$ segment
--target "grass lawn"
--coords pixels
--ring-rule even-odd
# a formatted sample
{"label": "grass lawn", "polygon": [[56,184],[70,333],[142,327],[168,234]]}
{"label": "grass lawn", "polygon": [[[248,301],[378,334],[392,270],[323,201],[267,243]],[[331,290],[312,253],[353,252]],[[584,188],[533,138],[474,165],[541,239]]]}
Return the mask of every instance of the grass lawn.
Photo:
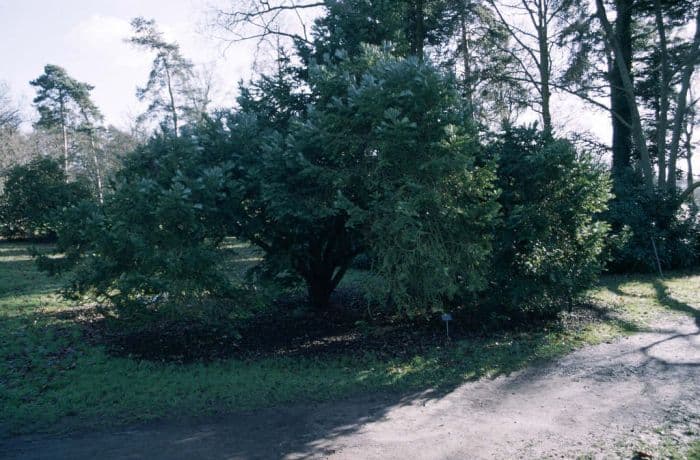
{"label": "grass lawn", "polygon": [[366,391],[399,391],[440,387],[449,388],[465,381],[512,372],[534,361],[554,358],[583,345],[608,340],[617,336],[643,330],[655,315],[685,314],[683,302],[693,301],[700,290],[700,274],[674,274],[661,281],[649,276],[605,278],[600,287],[591,293],[592,302],[600,314],[597,320],[591,320],[590,310],[566,314],[561,321],[538,330],[506,332],[464,339],[397,357],[374,353],[264,356],[253,359],[231,358],[205,363],[156,362],[110,355],[104,347],[84,339],[83,326],[76,320],[82,310],[53,294],[60,283],[37,272],[29,255],[27,245],[2,243],[0,247],[0,435],[36,432],[53,432],[105,425],[114,425],[174,415],[196,415],[256,408],[291,402],[328,400]]}

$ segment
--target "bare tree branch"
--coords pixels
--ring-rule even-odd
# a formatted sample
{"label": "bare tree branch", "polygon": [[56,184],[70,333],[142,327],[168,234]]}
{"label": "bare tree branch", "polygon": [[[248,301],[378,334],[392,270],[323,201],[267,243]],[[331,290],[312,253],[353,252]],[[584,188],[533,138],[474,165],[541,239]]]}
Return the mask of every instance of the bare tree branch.
{"label": "bare tree branch", "polygon": [[[301,14],[301,10],[312,10],[326,7],[326,1],[320,0],[308,2],[293,0],[278,0],[274,3],[269,0],[250,0],[246,2],[240,1],[233,1],[233,9],[229,11],[220,9],[215,11],[215,18],[212,25],[214,28],[223,29],[232,34],[233,38],[227,38],[232,42],[241,42],[253,40],[259,40],[268,36],[282,37],[306,43],[311,43],[307,33],[307,26]],[[301,29],[300,33],[288,30],[284,30],[281,26],[282,19],[286,13],[293,14]]]}

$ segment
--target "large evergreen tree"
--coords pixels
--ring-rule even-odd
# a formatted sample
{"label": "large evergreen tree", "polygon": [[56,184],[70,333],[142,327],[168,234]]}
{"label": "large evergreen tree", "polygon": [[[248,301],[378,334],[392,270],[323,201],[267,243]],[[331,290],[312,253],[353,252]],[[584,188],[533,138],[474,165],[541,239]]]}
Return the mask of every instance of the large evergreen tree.
{"label": "large evergreen tree", "polygon": [[[265,253],[265,263],[273,273],[291,272],[305,281],[313,305],[326,308],[329,297],[357,253],[370,251],[386,284],[383,293],[407,310],[430,311],[455,294],[461,282],[476,290],[482,286],[484,263],[489,251],[489,228],[496,210],[489,166],[475,163],[476,145],[471,137],[453,83],[416,59],[402,60],[365,48],[365,52],[357,57],[311,68],[308,82],[284,79],[264,80],[259,93],[243,92],[240,112],[230,117],[228,131],[236,169],[232,208],[235,234],[258,245]],[[299,93],[307,87],[309,107],[299,104]]]}
{"label": "large evergreen tree", "polygon": [[94,87],[87,83],[81,82],[71,77],[64,68],[56,65],[48,64],[44,68],[44,73],[29,83],[37,89],[37,94],[33,102],[40,115],[39,120],[35,123],[36,127],[52,130],[56,129],[60,131],[63,143],[63,154],[64,172],[67,179],[69,172],[70,159],[69,144],[69,135],[81,129],[92,133],[96,123],[100,121],[102,117],[98,109],[90,98],[90,93]]}

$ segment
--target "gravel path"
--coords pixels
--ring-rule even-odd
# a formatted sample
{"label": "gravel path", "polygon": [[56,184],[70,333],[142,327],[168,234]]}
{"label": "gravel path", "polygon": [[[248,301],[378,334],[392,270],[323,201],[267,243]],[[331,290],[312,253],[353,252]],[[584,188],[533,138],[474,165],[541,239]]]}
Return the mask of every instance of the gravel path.
{"label": "gravel path", "polygon": [[508,376],[465,384],[446,394],[376,395],[320,404],[291,406],[223,416],[175,421],[161,421],[108,432],[84,433],[61,437],[29,436],[11,439],[0,446],[0,457],[28,459],[108,459],[125,458],[162,459],[314,458],[357,459],[574,458],[582,454],[597,458],[629,458],[641,441],[652,448],[670,440],[682,444],[700,435],[700,320],[684,318],[656,326],[653,332],[639,334],[610,343],[584,348],[546,366],[536,366]]}

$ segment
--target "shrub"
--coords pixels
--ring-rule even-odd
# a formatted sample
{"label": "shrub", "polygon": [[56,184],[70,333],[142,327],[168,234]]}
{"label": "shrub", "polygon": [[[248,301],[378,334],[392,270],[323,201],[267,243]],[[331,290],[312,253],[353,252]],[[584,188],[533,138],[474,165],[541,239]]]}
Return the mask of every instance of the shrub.
{"label": "shrub", "polygon": [[230,139],[231,162],[235,165],[231,188],[231,217],[236,235],[257,245],[265,252],[265,265],[274,276],[295,276],[305,281],[312,303],[320,309],[328,306],[329,297],[357,254],[368,253],[374,270],[384,282],[376,294],[407,312],[423,312],[442,308],[442,303],[455,295],[460,285],[478,290],[484,283],[485,262],[490,251],[490,229],[497,209],[492,167],[474,162],[478,146],[465,125],[459,109],[459,98],[452,82],[436,70],[417,61],[392,58],[374,49],[370,49],[358,59],[341,59],[339,64],[315,66],[309,73],[307,99],[314,102],[301,108],[294,97],[304,91],[302,83],[288,80],[287,73],[257,85],[257,91],[245,91],[240,101],[241,111],[230,116],[221,136]]}
{"label": "shrub", "polygon": [[[493,226],[497,212],[493,165],[475,162],[479,146],[464,123],[455,86],[436,70],[413,60],[392,59],[374,49],[358,60],[313,69],[309,80],[314,102],[302,110],[294,101],[296,89],[284,81],[267,80],[259,94],[243,91],[238,112],[224,113],[184,132],[181,138],[158,136],[128,157],[102,207],[85,201],[67,211],[59,233],[57,250],[66,254],[61,260],[40,259],[46,269],[73,268],[68,294],[90,297],[112,307],[121,322],[133,320],[134,324],[177,317],[191,318],[202,312],[202,305],[213,307],[198,322],[212,317],[225,322],[227,316],[245,314],[238,297],[246,295],[233,287],[219,262],[221,241],[230,234],[257,245],[265,255],[260,270],[280,280],[304,280],[313,306],[328,308],[329,297],[357,254],[366,253],[380,282],[374,294],[409,314],[437,311],[461,289],[475,291],[484,287]],[[283,113],[275,113],[280,107],[293,108]]]}
{"label": "shrub", "polygon": [[0,199],[0,235],[12,239],[53,239],[59,221],[61,212],[79,201],[90,197],[89,186],[83,181],[68,182],[64,171],[57,160],[46,157],[39,157],[32,160],[28,164],[14,166],[5,173],[4,182],[4,191]]}
{"label": "shrub", "polygon": [[220,210],[224,197],[225,168],[214,166],[196,140],[191,138],[156,137],[127,157],[124,168],[117,174],[114,190],[106,195],[103,207],[86,200],[66,211],[63,222],[58,231],[57,251],[66,255],[60,259],[40,258],[40,265],[49,270],[72,270],[66,294],[91,298],[108,307],[108,311],[123,324],[130,322],[143,329],[145,323],[167,320],[203,324],[219,325],[235,320],[246,300],[243,292],[233,287],[224,269],[218,248],[227,231]]}
{"label": "shrub", "polygon": [[552,314],[567,304],[592,285],[604,264],[602,256],[608,225],[595,217],[604,210],[610,197],[610,181],[602,166],[595,164],[588,156],[578,154],[569,142],[550,138],[532,128],[508,128],[500,141],[493,145],[493,152],[498,162],[498,184],[502,191],[499,199],[503,214],[503,221],[496,233],[495,253],[492,283],[487,294],[487,304],[497,312],[512,318]]}
{"label": "shrub", "polygon": [[616,272],[654,272],[658,271],[656,253],[663,269],[673,269],[690,267],[700,263],[700,249],[697,244],[700,239],[700,213],[697,206],[694,202],[685,203],[679,206],[678,197],[657,192],[651,195],[646,191],[641,178],[631,172],[626,176],[618,178],[615,188],[615,197],[604,217],[611,225],[618,242],[610,247],[610,257],[609,270]]}
{"label": "shrub", "polygon": [[482,150],[462,111],[462,105],[453,81],[430,68],[409,60],[379,62],[352,91],[347,105],[359,108],[355,123],[372,123],[369,150],[377,153],[377,161],[370,173],[373,199],[368,208],[368,247],[374,261],[372,269],[383,281],[375,293],[379,299],[391,302],[401,312],[409,315],[428,314],[441,311],[463,291],[476,292],[485,288],[492,247],[492,236],[498,212],[494,164],[481,162]]}

